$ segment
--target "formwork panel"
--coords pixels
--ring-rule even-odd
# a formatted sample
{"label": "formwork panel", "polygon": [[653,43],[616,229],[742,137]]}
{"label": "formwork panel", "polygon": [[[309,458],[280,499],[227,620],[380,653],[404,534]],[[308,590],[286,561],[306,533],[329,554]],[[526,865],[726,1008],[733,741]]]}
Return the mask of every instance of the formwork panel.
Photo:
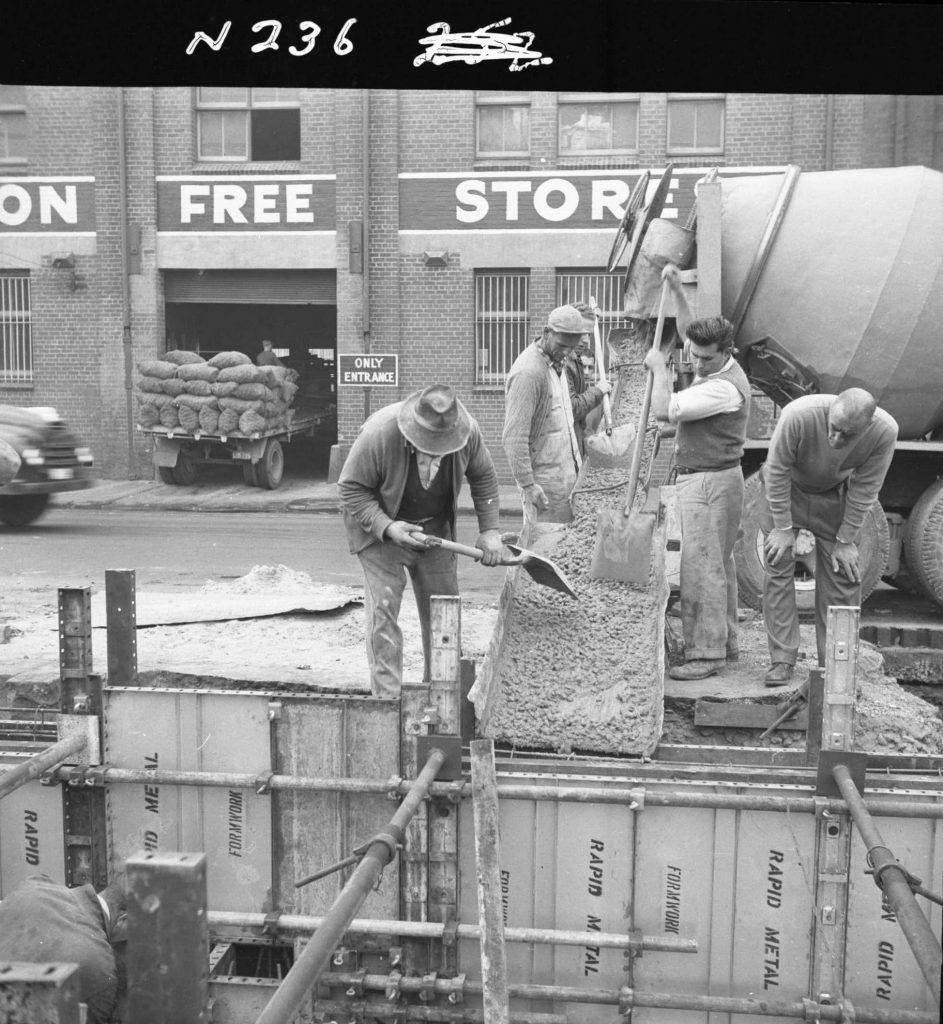
{"label": "formwork panel", "polygon": [[[924,1010],[938,1009],[928,986],[892,909],[868,870],[865,845],[856,829],[852,842],[849,878],[849,903],[846,982],[846,996],[854,1003],[885,1009]],[[943,876],[943,821],[936,819],[897,818],[881,816],[874,819],[882,838],[904,869],[922,880],[923,887],[939,895]],[[940,906],[917,894],[916,904],[928,919],[938,940],[941,936]],[[918,795],[910,795],[909,800],[925,799]]]}
{"label": "formwork panel", "polygon": [[[280,790],[276,795],[278,862],[276,885],[278,906],[282,912],[322,916],[339,894],[353,868],[344,869],[297,889],[294,882],[345,858],[387,825],[398,805],[385,794],[322,792],[307,790]],[[366,697],[315,697],[284,700],[275,727],[276,773],[323,779],[362,778],[380,781],[399,777],[399,703]],[[384,869],[380,888],[371,892],[357,915],[366,918],[399,918],[399,858]]]}
{"label": "formwork panel", "polygon": [[[5,897],[14,887],[31,875],[41,873],[47,875],[57,882],[65,884],[64,838],[62,797],[60,786],[46,786],[32,780],[0,799],[0,898]],[[0,771],[15,766],[16,761],[0,759]]]}
{"label": "formwork panel", "polygon": [[[142,850],[205,852],[207,857],[207,888],[209,909],[257,912],[270,907],[272,879],[272,832],[270,796],[257,794],[253,788],[127,784],[113,782],[107,790],[110,854],[113,865]],[[107,763],[117,768],[171,769],[209,772],[262,773],[270,768],[269,696],[263,693],[131,688],[105,688],[105,743]]]}

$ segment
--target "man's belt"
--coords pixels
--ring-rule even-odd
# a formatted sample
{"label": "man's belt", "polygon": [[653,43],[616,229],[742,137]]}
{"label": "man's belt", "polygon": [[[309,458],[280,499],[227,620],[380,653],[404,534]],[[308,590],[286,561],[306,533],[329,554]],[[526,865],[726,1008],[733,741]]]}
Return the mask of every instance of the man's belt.
{"label": "man's belt", "polygon": [[688,475],[701,472],[720,472],[740,466],[740,462],[739,461],[728,466],[716,467],[708,469],[697,469],[679,466],[675,468],[678,475]]}

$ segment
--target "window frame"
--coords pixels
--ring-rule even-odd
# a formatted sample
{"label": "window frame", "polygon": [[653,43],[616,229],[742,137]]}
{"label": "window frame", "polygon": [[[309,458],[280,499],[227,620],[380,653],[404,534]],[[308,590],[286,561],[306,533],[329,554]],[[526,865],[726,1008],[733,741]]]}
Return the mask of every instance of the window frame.
{"label": "window frame", "polygon": [[[559,157],[566,159],[588,156],[622,155],[637,156],[639,152],[640,124],[640,102],[641,98],[639,93],[604,93],[560,92],[557,98],[557,152]],[[587,149],[564,151],[562,144],[561,110],[565,107],[574,107],[581,106],[585,109],[591,105],[606,105],[612,108],[619,105],[633,105],[635,109],[635,134],[634,145],[627,148],[614,146],[602,149]],[[610,126],[613,121],[610,114]]]}
{"label": "window frame", "polygon": [[[600,320],[600,338],[605,347],[610,330],[631,326],[624,312],[625,280],[623,272],[607,273],[604,267],[597,268],[581,267],[556,267],[554,274],[554,293],[557,306],[582,301],[588,302],[591,295],[596,300],[596,304],[603,314]],[[594,362],[593,339],[590,335],[590,344],[583,357]]]}
{"label": "window frame", "polygon": [[[202,97],[203,89],[215,88],[211,86],[203,87],[198,86],[195,90],[195,108],[197,133],[197,160],[202,163],[243,163],[300,162],[300,129],[301,101],[300,88],[292,87],[257,87],[261,89],[274,88],[292,88],[299,94],[292,100],[270,100],[256,101],[253,94],[256,90],[252,87],[245,87],[246,96],[243,103],[232,100],[205,101]],[[299,119],[299,151],[297,157],[284,157],[272,159],[259,159],[252,153],[253,113],[273,110],[297,110]],[[224,114],[228,112],[244,112],[245,155],[204,155],[203,150],[203,139],[204,135],[203,114]]]}
{"label": "window frame", "polygon": [[[10,270],[0,270],[0,387],[32,385],[34,381],[34,366],[33,353],[31,276],[28,271]],[[23,294],[25,302],[21,308],[7,307],[4,300],[13,289],[5,283],[10,280],[23,282]],[[9,368],[7,364],[7,354],[10,348],[19,345],[23,346],[25,357],[22,368]],[[8,336],[20,333],[24,335],[22,339]]]}
{"label": "window frame", "polygon": [[[666,155],[679,157],[705,155],[724,155],[726,142],[726,105],[727,93],[668,93],[666,104]],[[720,144],[716,146],[699,146],[683,147],[673,146],[671,142],[671,116],[672,104],[686,102],[695,104],[699,102],[720,102],[721,106],[720,115]],[[697,126],[695,117],[695,142],[697,134]]]}
{"label": "window frame", "polygon": [[[531,153],[531,102],[529,94],[509,92],[478,92],[475,96],[475,160],[512,159],[529,158]],[[519,150],[485,150],[481,148],[481,129],[480,114],[483,108],[518,107],[525,111],[526,119],[525,136],[526,134],[526,148]]]}
{"label": "window frame", "polygon": [[24,127],[23,137],[24,143],[24,154],[10,156],[0,151],[0,165],[5,166],[26,164],[29,160],[29,129],[26,99],[26,85],[22,86],[8,86],[4,88],[22,89],[23,103],[8,102],[0,97],[0,119],[10,115],[22,118]]}
{"label": "window frame", "polygon": [[[475,268],[474,273],[474,387],[503,387],[512,364],[530,342],[531,268]],[[485,284],[490,280],[492,284],[499,280],[513,282],[502,289],[501,295],[512,294],[516,290],[523,301],[521,308],[505,309],[498,308],[484,309],[481,301]],[[510,328],[495,341],[481,335],[485,327]],[[506,364],[496,370],[490,368],[495,361]],[[482,353],[488,353],[487,364],[482,360]],[[500,361],[492,358],[497,355],[501,355]],[[518,338],[514,337],[514,331],[519,332]]]}

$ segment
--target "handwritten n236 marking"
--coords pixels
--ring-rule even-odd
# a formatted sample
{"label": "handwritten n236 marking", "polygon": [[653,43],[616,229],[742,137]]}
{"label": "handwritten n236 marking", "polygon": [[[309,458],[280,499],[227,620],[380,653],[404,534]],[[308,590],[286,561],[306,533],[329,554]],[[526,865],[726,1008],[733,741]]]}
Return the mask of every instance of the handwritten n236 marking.
{"label": "handwritten n236 marking", "polygon": [[[463,61],[467,64],[476,64],[486,60],[511,60],[509,71],[518,71],[530,66],[551,64],[554,60],[530,49],[535,37],[532,32],[526,31],[510,34],[493,32],[492,29],[504,27],[510,23],[511,17],[472,31],[452,33],[449,23],[438,22],[428,26],[427,31],[432,34],[418,41],[427,49],[413,60],[414,66],[418,67],[427,62],[437,65],[452,61]],[[529,58],[523,63],[519,63],[523,58]]]}
{"label": "handwritten n236 marking", "polygon": [[[279,20],[264,20],[255,23],[250,30],[254,33],[268,32],[267,38],[251,46],[251,52],[256,53],[269,49],[278,51],[279,47],[277,40],[283,27]],[[299,57],[306,55],[314,50],[317,37],[321,31],[321,26],[311,21],[301,21],[298,26],[302,48],[292,45],[287,48],[291,55]],[[215,38],[202,31],[197,31],[186,48],[187,55],[192,55],[201,42],[215,52],[220,50],[227,37],[232,25],[232,21],[226,21]],[[357,22],[357,18],[348,18],[335,38],[333,49],[338,56],[344,56],[352,52],[353,44],[348,37],[351,27]]]}

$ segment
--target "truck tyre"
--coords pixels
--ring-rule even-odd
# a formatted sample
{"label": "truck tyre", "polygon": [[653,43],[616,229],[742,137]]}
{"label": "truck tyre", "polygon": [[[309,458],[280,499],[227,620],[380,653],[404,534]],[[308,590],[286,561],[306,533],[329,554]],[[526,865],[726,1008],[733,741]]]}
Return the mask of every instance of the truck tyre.
{"label": "truck tyre", "polygon": [[[757,504],[763,488],[758,474],[753,474],[746,479],[740,537],[735,548],[735,557],[740,605],[757,610],[762,608],[763,586],[765,574],[763,551],[765,536],[758,523]],[[880,581],[888,558],[890,539],[886,518],[879,502],[875,502],[866,516],[859,535],[858,544],[862,583],[862,602],[868,597]],[[800,530],[796,542],[796,576],[795,580],[797,604],[800,614],[814,612],[815,585],[814,577],[816,556],[814,538],[808,531]]]}
{"label": "truck tyre", "polygon": [[177,462],[172,471],[174,482],[179,485],[191,485],[197,480],[197,464],[190,456],[181,451],[178,455]]}
{"label": "truck tyre", "polygon": [[173,467],[163,466],[158,466],[158,472],[160,480],[166,484],[175,485],[177,482],[174,473]]}
{"label": "truck tyre", "polygon": [[29,525],[41,516],[48,506],[50,501],[50,495],[45,493],[37,494],[13,495],[0,496],[0,521],[10,526],[17,527]]}
{"label": "truck tyre", "polygon": [[903,541],[905,560],[922,593],[943,607],[943,479],[938,479],[923,493],[915,504],[906,524]]}
{"label": "truck tyre", "polygon": [[282,445],[278,440],[270,439],[267,443],[262,459],[258,462],[256,471],[260,487],[272,490],[277,489],[282,481],[284,472],[284,455]]}

